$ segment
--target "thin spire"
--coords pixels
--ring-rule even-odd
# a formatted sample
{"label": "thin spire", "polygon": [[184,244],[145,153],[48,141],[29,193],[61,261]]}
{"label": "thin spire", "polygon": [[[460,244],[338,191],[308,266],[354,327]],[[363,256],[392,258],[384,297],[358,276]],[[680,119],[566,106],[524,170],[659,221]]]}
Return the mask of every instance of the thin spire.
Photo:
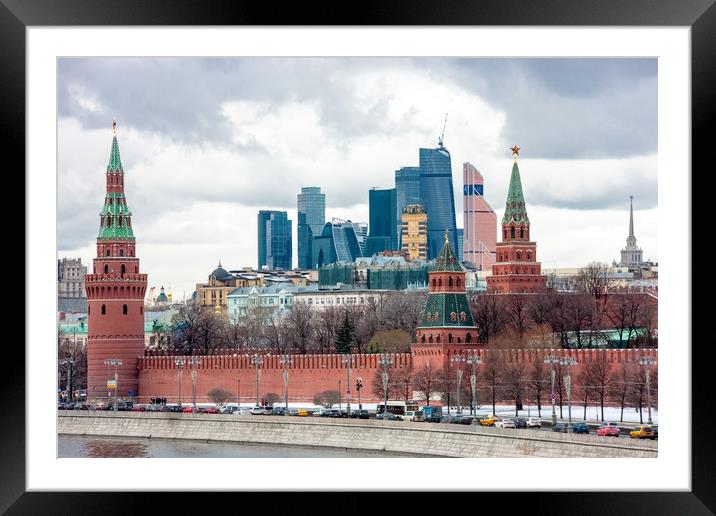
{"label": "thin spire", "polygon": [[516,145],[511,148],[513,157],[513,164],[510,181],[509,185],[505,212],[502,220],[502,224],[509,224],[513,221],[517,224],[523,223],[529,226],[529,219],[527,215],[526,206],[524,199],[517,159],[520,148]]}
{"label": "thin spire", "polygon": [[633,196],[630,196],[630,214],[629,233],[629,237],[635,238],[634,232],[633,213]]}
{"label": "thin spire", "polygon": [[116,120],[113,119],[112,128],[113,139],[112,140],[112,146],[107,171],[110,172],[123,172],[119,151],[116,132]]}

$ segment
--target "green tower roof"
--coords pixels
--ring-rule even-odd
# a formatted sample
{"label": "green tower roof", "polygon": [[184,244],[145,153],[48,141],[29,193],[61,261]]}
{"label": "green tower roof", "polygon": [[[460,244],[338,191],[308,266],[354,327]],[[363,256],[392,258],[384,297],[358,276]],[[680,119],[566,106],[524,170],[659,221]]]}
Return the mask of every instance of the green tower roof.
{"label": "green tower roof", "polygon": [[430,272],[462,272],[462,269],[450,245],[446,231],[445,236],[444,244]]}
{"label": "green tower roof", "polygon": [[474,323],[466,295],[463,293],[437,293],[433,294],[429,294],[418,328],[451,327],[475,327]]}
{"label": "green tower roof", "polygon": [[502,224],[509,224],[514,221],[517,225],[523,223],[526,225],[530,224],[526,209],[522,188],[519,170],[516,159],[513,164],[510,182],[508,190],[505,213],[502,220]]}
{"label": "green tower roof", "polygon": [[109,161],[107,169],[108,172],[123,172],[118,145],[117,138],[115,134],[113,137],[111,152]]}

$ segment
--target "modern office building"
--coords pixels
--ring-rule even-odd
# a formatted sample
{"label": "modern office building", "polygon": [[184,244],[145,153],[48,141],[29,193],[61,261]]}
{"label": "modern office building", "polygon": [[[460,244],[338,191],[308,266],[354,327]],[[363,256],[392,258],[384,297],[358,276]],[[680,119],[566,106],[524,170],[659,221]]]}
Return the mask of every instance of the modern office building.
{"label": "modern office building", "polygon": [[368,235],[368,222],[354,222],[353,225],[358,241],[362,256],[366,256],[366,247]]}
{"label": "modern office building", "polygon": [[541,264],[536,261],[536,242],[530,241],[530,222],[527,214],[517,159],[519,149],[516,145],[512,148],[513,154],[513,164],[507,198],[505,211],[502,221],[502,241],[496,245],[496,262],[492,267],[492,274],[486,277],[488,293],[530,293],[543,292],[547,290],[547,277],[541,273]]}
{"label": "modern office building", "polygon": [[395,171],[396,204],[398,243],[398,248],[402,248],[401,235],[401,230],[402,224],[401,220],[402,214],[406,206],[410,205],[421,204],[420,195],[420,167],[404,167]]}
{"label": "modern office building", "polygon": [[371,188],[369,192],[369,235],[366,246],[366,251],[370,254],[376,254],[385,250],[396,250],[398,245],[396,215],[396,188],[386,189]]}
{"label": "modern office building", "polygon": [[447,231],[451,249],[457,249],[457,232],[451,162],[450,154],[440,141],[438,148],[432,149],[420,148],[419,152],[420,172],[420,195],[421,203],[428,216],[427,236],[428,240],[428,259],[436,258],[443,246],[445,232]]}
{"label": "modern office building", "polygon": [[466,161],[463,165],[463,212],[464,236],[461,260],[478,270],[488,270],[495,261],[497,225],[495,212],[484,198],[484,180],[482,174],[471,164]]}
{"label": "modern office building", "polygon": [[463,260],[464,240],[464,228],[457,228],[457,257],[462,264]]}
{"label": "modern office building", "polygon": [[428,217],[421,205],[417,204],[410,204],[404,208],[401,219],[401,249],[407,252],[410,260],[427,259],[427,225]]}
{"label": "modern office building", "polygon": [[298,218],[297,233],[298,240],[297,244],[298,260],[298,268],[303,269],[310,268],[312,257],[312,241],[314,237],[320,235],[325,223],[325,194],[320,192],[320,187],[303,187],[297,197],[297,214]]}
{"label": "modern office building", "polygon": [[258,216],[258,268],[281,269],[288,270],[292,269],[292,222],[285,211],[260,210]]}
{"label": "modern office building", "polygon": [[331,222],[327,222],[324,227],[320,236],[314,238],[312,246],[313,250],[312,264],[312,268],[319,268],[325,265],[339,261],[345,261],[352,262],[358,257],[362,256],[355,230],[352,222],[339,219],[333,218]]}

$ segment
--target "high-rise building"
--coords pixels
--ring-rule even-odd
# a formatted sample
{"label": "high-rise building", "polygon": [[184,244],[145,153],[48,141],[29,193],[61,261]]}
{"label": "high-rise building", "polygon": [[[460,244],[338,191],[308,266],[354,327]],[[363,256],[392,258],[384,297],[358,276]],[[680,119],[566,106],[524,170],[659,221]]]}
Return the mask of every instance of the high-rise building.
{"label": "high-rise building", "polygon": [[259,261],[258,268],[266,267],[270,269],[281,269],[290,270],[292,267],[292,222],[285,211],[277,211],[261,210],[258,215],[258,245]]}
{"label": "high-rise building", "polygon": [[[87,380],[87,400],[107,397],[115,394],[120,397],[138,395],[138,359],[144,352],[144,300],[147,283],[147,274],[139,273],[139,260],[136,256],[136,242],[132,226],[132,214],[127,205],[124,190],[124,174],[116,134],[116,123],[113,123],[113,137],[109,161],[106,171],[106,196],[100,214],[99,230],[96,242],[97,256],[93,261],[93,272],[85,276],[85,288],[88,301]],[[116,371],[118,379],[117,385],[110,384],[107,379],[113,379]]]}
{"label": "high-rise building", "polygon": [[396,206],[397,220],[398,248],[402,248],[401,243],[401,218],[405,207],[409,205],[421,205],[420,192],[420,167],[403,167],[395,172]]}
{"label": "high-rise building", "polygon": [[512,148],[513,154],[513,164],[507,198],[505,213],[502,220],[502,241],[496,244],[496,262],[492,267],[492,275],[486,277],[488,292],[506,293],[544,292],[546,288],[546,276],[541,274],[541,264],[536,261],[536,243],[530,240],[530,224],[524,199],[517,159],[519,149],[516,145]]}
{"label": "high-rise building", "polygon": [[633,207],[633,196],[630,196],[630,209],[629,230],[629,234],[626,241],[627,243],[626,247],[621,250],[621,260],[619,264],[620,267],[627,267],[630,269],[638,269],[643,265],[642,250],[637,245],[637,241],[634,232]]}
{"label": "high-rise building", "polygon": [[423,260],[427,259],[427,223],[428,217],[420,204],[410,204],[405,207],[402,214],[401,239],[402,244],[401,249],[406,252],[411,260]]}
{"label": "high-rise building", "polygon": [[396,188],[384,189],[372,188],[369,192],[369,235],[366,245],[366,252],[372,255],[387,250],[397,250],[398,240],[397,236],[396,209]]}
{"label": "high-rise building", "polygon": [[331,222],[326,223],[320,235],[314,239],[312,246],[313,250],[312,267],[316,269],[326,265],[340,261],[352,262],[358,257],[362,256],[355,230],[352,222],[339,219],[333,218]]}
{"label": "high-rise building", "polygon": [[438,148],[432,149],[423,148],[419,149],[420,187],[420,195],[421,203],[428,216],[427,236],[428,240],[428,260],[436,258],[442,246],[445,232],[447,231],[451,249],[457,249],[457,230],[450,154],[440,141]]}
{"label": "high-rise building", "polygon": [[297,211],[298,217],[297,232],[298,240],[297,244],[298,260],[298,267],[301,269],[306,269],[311,267],[312,255],[312,242],[314,237],[321,234],[325,221],[325,194],[320,192],[320,187],[302,187],[301,192],[297,196]]}
{"label": "high-rise building", "polygon": [[458,260],[462,263],[463,262],[464,238],[464,228],[457,228],[457,256]]}
{"label": "high-rise building", "polygon": [[85,298],[84,278],[87,273],[87,267],[83,266],[80,258],[72,259],[68,258],[64,258],[58,261],[58,297],[65,298]]}
{"label": "high-rise building", "polygon": [[464,225],[464,239],[462,260],[479,270],[487,270],[495,261],[497,225],[497,218],[494,211],[484,198],[484,180],[480,172],[471,164],[466,161],[463,165],[464,197],[463,205]]}
{"label": "high-rise building", "polygon": [[364,222],[354,222],[353,225],[357,238],[361,252],[361,256],[366,256],[366,246],[368,235],[368,223]]}

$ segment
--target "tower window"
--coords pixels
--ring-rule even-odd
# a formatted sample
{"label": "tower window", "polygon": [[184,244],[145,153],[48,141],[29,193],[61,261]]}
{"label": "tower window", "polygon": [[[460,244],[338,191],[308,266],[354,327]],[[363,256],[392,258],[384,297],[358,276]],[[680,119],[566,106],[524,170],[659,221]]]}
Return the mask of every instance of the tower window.
{"label": "tower window", "polygon": [[451,277],[449,277],[448,285],[451,287],[453,286],[453,278]]}
{"label": "tower window", "polygon": [[469,343],[471,342],[472,337],[470,333],[469,332],[466,336],[466,342]]}
{"label": "tower window", "polygon": [[110,249],[107,249],[106,252],[106,256],[108,256],[109,258],[110,254]]}
{"label": "tower window", "polygon": [[515,226],[511,227],[511,238],[515,238],[515,229],[514,227]]}
{"label": "tower window", "polygon": [[524,238],[524,229],[522,226],[520,229],[520,238]]}
{"label": "tower window", "polygon": [[123,314],[126,315],[127,315],[128,312],[128,308],[126,304],[124,304],[123,307]]}
{"label": "tower window", "polygon": [[105,264],[104,267],[104,272],[106,275],[109,271],[108,268],[108,264]]}
{"label": "tower window", "polygon": [[121,274],[124,275],[126,271],[126,269],[125,264],[122,264],[121,267]]}
{"label": "tower window", "polygon": [[103,304],[101,308],[101,314],[104,315],[106,314],[106,305]]}
{"label": "tower window", "polygon": [[461,279],[459,278],[457,278],[456,283],[456,284],[459,288],[461,285]]}
{"label": "tower window", "polygon": [[120,257],[123,257],[124,255],[124,250],[122,249],[120,249],[119,254]]}

